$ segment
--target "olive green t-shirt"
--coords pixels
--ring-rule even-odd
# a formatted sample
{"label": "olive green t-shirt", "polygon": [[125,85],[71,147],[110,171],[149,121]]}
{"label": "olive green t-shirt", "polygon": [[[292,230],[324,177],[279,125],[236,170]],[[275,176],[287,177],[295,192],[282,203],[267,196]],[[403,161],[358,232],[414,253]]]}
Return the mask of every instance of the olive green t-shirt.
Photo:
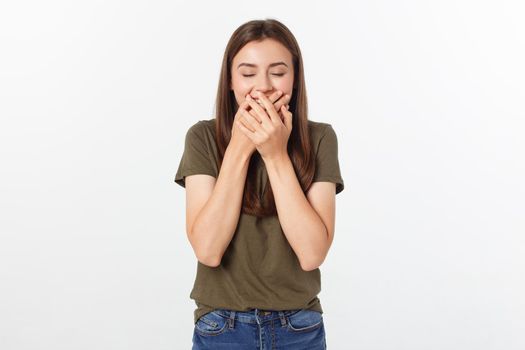
{"label": "olive green t-shirt", "polygon": [[[261,219],[241,212],[237,227],[233,237],[222,258],[220,265],[216,267],[210,267],[197,261],[197,272],[190,298],[194,300],[197,306],[194,312],[194,323],[203,315],[217,308],[244,311],[256,308],[266,310],[308,309],[323,312],[318,295],[321,290],[320,270],[305,271],[301,268],[298,258],[284,235],[277,216],[266,217]],[[185,176],[197,174],[207,174],[218,178],[219,171],[218,164],[219,155],[215,140],[215,119],[201,120],[192,125],[186,133],[184,150],[174,181],[185,188]],[[336,193],[342,192],[344,184],[340,171],[336,133],[330,124],[321,122],[308,121],[312,146],[316,155],[316,169],[313,181],[327,181],[336,183]],[[261,196],[268,179],[268,175],[262,160],[257,165],[257,188]]]}

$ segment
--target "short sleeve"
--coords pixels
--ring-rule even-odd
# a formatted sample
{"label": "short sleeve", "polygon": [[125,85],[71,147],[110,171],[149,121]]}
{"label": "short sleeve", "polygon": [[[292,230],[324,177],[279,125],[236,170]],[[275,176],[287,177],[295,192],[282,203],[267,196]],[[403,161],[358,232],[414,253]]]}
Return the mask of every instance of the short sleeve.
{"label": "short sleeve", "polygon": [[338,157],[338,145],[337,136],[333,128],[330,124],[327,124],[325,131],[319,142],[316,157],[316,168],[313,182],[324,181],[332,182],[336,184],[336,194],[340,193],[344,188],[344,183],[341,174]]}
{"label": "short sleeve", "polygon": [[212,162],[212,158],[210,154],[210,148],[207,143],[208,142],[204,133],[202,122],[198,122],[189,128],[186,134],[184,149],[174,180],[178,184],[183,187],[185,187],[185,177],[190,175],[201,174],[205,174],[217,177],[215,169]]}

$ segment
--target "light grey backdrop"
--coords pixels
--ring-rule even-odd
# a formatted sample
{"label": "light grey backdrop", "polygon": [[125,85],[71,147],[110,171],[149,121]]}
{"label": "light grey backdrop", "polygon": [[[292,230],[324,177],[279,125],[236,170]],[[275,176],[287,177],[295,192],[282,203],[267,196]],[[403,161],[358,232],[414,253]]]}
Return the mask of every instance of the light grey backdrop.
{"label": "light grey backdrop", "polygon": [[329,349],[401,349],[516,350],[525,348],[525,170],[524,5],[518,1],[443,1],[277,2],[108,1],[100,2],[40,1],[7,1],[0,4],[0,346],[1,350],[44,349],[90,350],[190,349],[194,303],[189,297],[197,264],[184,230],[184,190],[173,182],[187,128],[198,120],[211,118],[223,51],[231,33],[247,20],[270,17],[283,21],[296,35],[304,56],[311,119],[331,123],[338,134],[340,163],[346,188],[337,198],[337,222],[334,244],[322,267],[322,299]]}

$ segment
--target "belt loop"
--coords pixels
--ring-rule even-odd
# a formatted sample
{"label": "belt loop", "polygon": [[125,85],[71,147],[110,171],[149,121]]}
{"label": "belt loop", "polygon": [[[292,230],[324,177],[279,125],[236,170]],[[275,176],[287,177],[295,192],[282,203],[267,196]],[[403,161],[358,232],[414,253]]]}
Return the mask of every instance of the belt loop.
{"label": "belt loop", "polygon": [[284,314],[284,312],[283,311],[279,311],[279,316],[281,321],[281,325],[283,328],[286,324],[286,320]]}
{"label": "belt loop", "polygon": [[236,311],[234,310],[230,310],[229,323],[229,328],[232,329],[234,328],[234,322]]}

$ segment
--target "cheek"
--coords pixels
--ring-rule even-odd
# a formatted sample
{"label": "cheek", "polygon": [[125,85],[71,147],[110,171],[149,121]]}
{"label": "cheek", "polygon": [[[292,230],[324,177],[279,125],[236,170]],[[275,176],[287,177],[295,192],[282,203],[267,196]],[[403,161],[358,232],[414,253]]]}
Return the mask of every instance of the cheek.
{"label": "cheek", "polygon": [[237,90],[234,90],[235,97],[239,105],[245,100],[245,96],[249,93],[249,91],[244,89],[238,90],[240,89],[235,89]]}
{"label": "cheek", "polygon": [[293,78],[290,78],[286,79],[281,79],[275,82],[275,88],[279,90],[281,90],[288,94],[291,94],[293,89]]}
{"label": "cheek", "polygon": [[232,83],[232,87],[237,99],[241,98],[244,99],[244,95],[245,96],[250,92],[251,88],[252,87],[245,82],[233,79]]}
{"label": "cheek", "polygon": [[242,78],[244,77],[237,75],[239,74],[234,74],[232,77],[232,85],[235,89],[240,90],[247,88],[248,85],[250,84],[248,79]]}

